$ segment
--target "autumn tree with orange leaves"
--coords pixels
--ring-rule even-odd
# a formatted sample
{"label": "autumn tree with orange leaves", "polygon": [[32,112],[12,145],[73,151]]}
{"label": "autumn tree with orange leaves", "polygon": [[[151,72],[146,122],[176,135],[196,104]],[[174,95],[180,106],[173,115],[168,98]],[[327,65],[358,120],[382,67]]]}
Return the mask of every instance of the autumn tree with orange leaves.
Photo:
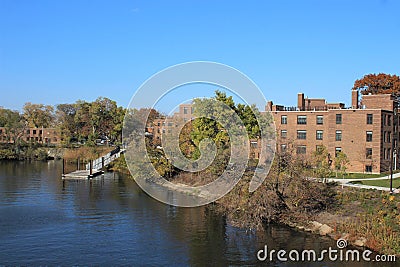
{"label": "autumn tree with orange leaves", "polygon": [[383,72],[378,74],[367,74],[362,78],[355,81],[353,88],[359,91],[362,95],[371,94],[394,94],[400,97],[400,77],[396,75],[384,74]]}

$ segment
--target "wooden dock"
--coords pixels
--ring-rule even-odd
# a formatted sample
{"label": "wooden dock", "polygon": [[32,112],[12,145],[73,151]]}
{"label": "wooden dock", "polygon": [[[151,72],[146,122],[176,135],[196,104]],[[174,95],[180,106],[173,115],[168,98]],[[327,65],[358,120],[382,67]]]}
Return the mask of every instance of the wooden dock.
{"label": "wooden dock", "polygon": [[80,170],[79,160],[78,158],[77,165],[77,170],[69,173],[65,173],[65,161],[63,158],[63,170],[62,179],[76,180],[87,179],[91,179],[97,176],[104,174],[103,168],[116,159],[120,157],[120,155],[124,153],[126,149],[121,149],[118,147],[106,155],[105,155],[95,160],[90,160],[90,162],[85,166],[85,170]]}
{"label": "wooden dock", "polygon": [[63,174],[62,177],[62,179],[78,180],[83,179],[92,179],[92,178],[103,174],[104,172],[100,170],[92,169],[92,173],[90,173],[90,170],[78,170],[67,174]]}

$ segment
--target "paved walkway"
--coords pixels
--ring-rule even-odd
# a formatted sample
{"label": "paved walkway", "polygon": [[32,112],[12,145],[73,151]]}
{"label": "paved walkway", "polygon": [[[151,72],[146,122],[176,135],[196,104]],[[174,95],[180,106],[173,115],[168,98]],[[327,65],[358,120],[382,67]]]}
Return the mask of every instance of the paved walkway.
{"label": "paved walkway", "polygon": [[[327,182],[328,181],[331,182],[346,183],[358,181],[362,181],[366,180],[370,181],[377,180],[388,180],[390,179],[390,175],[386,176],[385,176],[374,178],[356,178],[352,179],[336,178],[325,178]],[[393,174],[393,178],[400,178],[400,173],[395,173],[397,174]]]}
{"label": "paved walkway", "polygon": [[[325,182],[336,182],[343,186],[353,187],[367,189],[373,189],[377,190],[390,192],[390,188],[377,186],[358,184],[356,183],[354,184],[350,182],[364,181],[383,180],[390,180],[390,175],[381,177],[373,178],[358,178],[354,179],[334,178],[311,178],[313,179],[317,179],[319,180],[324,179]],[[393,174],[393,179],[395,179],[400,178],[400,173],[395,173],[397,174]],[[400,193],[400,189],[393,189],[393,193]]]}

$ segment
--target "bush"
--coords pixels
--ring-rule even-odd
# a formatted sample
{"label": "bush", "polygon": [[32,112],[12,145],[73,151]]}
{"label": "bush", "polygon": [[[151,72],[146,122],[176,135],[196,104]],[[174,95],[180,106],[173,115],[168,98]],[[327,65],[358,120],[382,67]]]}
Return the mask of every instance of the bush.
{"label": "bush", "polygon": [[0,149],[0,160],[3,160],[18,159],[18,155],[16,155],[16,154],[13,150],[9,149]]}

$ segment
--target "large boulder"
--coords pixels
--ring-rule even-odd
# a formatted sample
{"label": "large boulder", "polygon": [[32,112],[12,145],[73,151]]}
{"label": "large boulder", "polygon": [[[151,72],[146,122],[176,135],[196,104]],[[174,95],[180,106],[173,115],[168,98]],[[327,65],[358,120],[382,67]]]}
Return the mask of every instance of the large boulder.
{"label": "large boulder", "polygon": [[354,241],[354,245],[356,246],[363,247],[366,245],[367,239],[365,237],[361,237],[359,238]]}
{"label": "large boulder", "polygon": [[328,234],[332,233],[333,229],[329,226],[325,224],[323,224],[319,229],[319,234],[323,236],[327,235]]}

